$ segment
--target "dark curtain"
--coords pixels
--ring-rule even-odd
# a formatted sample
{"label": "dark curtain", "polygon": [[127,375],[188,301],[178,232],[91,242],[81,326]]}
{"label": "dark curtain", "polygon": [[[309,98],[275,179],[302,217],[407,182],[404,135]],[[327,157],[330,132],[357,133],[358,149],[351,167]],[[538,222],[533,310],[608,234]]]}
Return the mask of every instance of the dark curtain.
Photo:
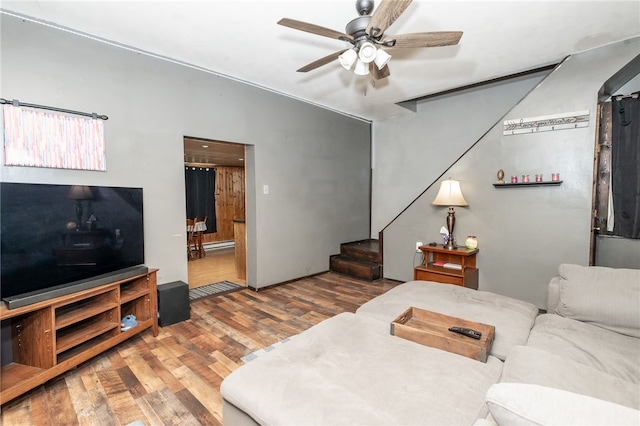
{"label": "dark curtain", "polygon": [[612,166],[611,179],[614,213],[614,227],[613,234],[619,236],[627,238],[640,239],[640,104],[640,99],[631,97],[625,97],[621,99],[612,98]]}
{"label": "dark curtain", "polygon": [[211,168],[185,167],[186,203],[186,212],[187,218],[192,219],[199,216],[207,216],[207,221],[206,223],[207,229],[204,233],[213,233],[217,231],[216,226],[215,197],[215,169]]}

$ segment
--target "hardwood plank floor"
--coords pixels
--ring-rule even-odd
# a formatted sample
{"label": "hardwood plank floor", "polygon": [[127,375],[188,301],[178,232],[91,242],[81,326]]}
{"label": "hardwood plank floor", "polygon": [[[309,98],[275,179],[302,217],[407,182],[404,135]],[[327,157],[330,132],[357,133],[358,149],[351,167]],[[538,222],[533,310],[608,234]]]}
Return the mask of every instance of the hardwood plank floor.
{"label": "hardwood plank floor", "polygon": [[207,250],[204,257],[188,261],[188,280],[189,288],[194,288],[223,281],[229,281],[241,285],[246,286],[246,281],[238,277],[235,266],[235,248],[226,248]]}
{"label": "hardwood plank floor", "polygon": [[363,281],[330,272],[257,291],[248,288],[232,293],[196,301],[191,304],[191,319],[162,328],[157,338],[148,330],[53,380],[2,406],[1,421],[3,425],[124,425],[138,420],[147,425],[218,425],[222,423],[222,400],[219,390],[222,380],[242,364],[240,357],[305,330],[323,320],[342,312],[353,312],[363,303],[399,284],[395,281],[383,279],[373,282]]}

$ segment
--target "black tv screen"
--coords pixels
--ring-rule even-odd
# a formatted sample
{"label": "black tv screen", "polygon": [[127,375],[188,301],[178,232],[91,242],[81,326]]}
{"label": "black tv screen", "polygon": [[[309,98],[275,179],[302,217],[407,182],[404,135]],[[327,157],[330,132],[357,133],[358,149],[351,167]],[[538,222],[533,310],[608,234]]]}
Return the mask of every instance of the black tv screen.
{"label": "black tv screen", "polygon": [[14,296],[68,286],[101,275],[144,264],[143,192],[141,188],[68,185],[11,183],[0,183],[0,255],[1,269],[0,296],[4,300]]}

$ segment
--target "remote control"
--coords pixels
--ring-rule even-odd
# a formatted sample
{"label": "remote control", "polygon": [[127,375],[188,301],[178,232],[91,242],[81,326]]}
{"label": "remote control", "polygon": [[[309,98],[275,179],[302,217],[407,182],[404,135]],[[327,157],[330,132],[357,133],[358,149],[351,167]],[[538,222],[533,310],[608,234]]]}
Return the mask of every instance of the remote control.
{"label": "remote control", "polygon": [[478,340],[481,338],[481,332],[472,329],[460,327],[451,327],[447,330]]}

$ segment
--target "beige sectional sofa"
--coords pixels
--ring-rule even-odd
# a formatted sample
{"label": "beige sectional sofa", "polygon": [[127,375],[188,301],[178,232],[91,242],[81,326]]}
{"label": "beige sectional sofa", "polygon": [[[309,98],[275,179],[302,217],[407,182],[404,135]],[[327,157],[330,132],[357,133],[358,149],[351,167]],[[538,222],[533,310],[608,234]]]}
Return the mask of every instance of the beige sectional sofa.
{"label": "beige sectional sofa", "polygon": [[[538,316],[526,344],[514,348],[505,361],[500,384],[510,392],[500,392],[500,399],[490,391],[488,403],[496,424],[522,423],[523,419],[532,424],[640,424],[640,333],[640,270],[616,269],[563,264],[559,268],[559,276],[552,279],[548,287],[548,313]],[[566,402],[562,410],[552,408],[562,401]],[[538,394],[538,399],[532,399],[532,393]],[[503,404],[512,408],[506,411]]]}
{"label": "beige sectional sofa", "polygon": [[[538,309],[531,304],[501,295],[444,284],[420,281],[405,283],[363,305],[357,312],[337,315],[296,336],[267,354],[247,363],[227,377],[221,385],[225,425],[255,424],[268,425],[355,425],[446,424],[464,425],[525,424],[640,424],[640,271],[561,265],[558,276],[550,281],[548,314],[538,315]],[[486,363],[419,344],[390,335],[390,322],[410,306],[493,325],[496,329],[495,340]]]}

